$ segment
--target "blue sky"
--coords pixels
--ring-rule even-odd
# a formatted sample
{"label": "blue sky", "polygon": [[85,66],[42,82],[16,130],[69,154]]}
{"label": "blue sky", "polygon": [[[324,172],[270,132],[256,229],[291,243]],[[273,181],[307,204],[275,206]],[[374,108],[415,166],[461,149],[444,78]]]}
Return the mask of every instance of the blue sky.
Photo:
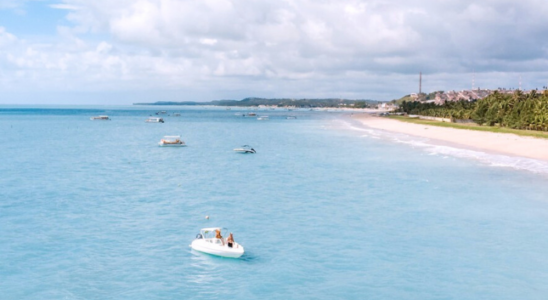
{"label": "blue sky", "polygon": [[51,1],[29,0],[0,0],[0,104],[126,104],[149,101],[205,101],[219,99],[240,99],[249,96],[311,98],[337,97],[355,99],[391,100],[418,90],[418,72],[423,71],[423,91],[470,89],[474,76],[477,88],[517,88],[521,77],[523,88],[541,88],[548,84],[548,27],[544,18],[548,13],[548,2],[537,0],[510,1],[506,0],[447,0],[443,1],[425,0],[362,1],[358,0],[264,0],[260,1],[238,0],[71,0]]}
{"label": "blue sky", "polygon": [[35,38],[39,36],[50,37],[57,35],[57,25],[69,25],[65,18],[67,11],[58,9],[51,8],[49,5],[53,4],[52,2],[44,1],[38,1],[40,2],[23,3],[13,8],[0,10],[0,24],[9,32],[21,37],[28,38]]}

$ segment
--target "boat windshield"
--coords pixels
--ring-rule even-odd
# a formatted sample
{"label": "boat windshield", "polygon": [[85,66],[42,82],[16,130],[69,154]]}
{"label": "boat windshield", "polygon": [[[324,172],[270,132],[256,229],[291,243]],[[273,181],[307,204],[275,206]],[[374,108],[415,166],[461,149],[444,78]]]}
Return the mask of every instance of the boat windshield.
{"label": "boat windshield", "polygon": [[204,238],[215,238],[216,234],[216,230],[220,230],[221,232],[221,236],[222,234],[224,238],[223,232],[227,230],[226,228],[205,228],[201,230],[201,233]]}

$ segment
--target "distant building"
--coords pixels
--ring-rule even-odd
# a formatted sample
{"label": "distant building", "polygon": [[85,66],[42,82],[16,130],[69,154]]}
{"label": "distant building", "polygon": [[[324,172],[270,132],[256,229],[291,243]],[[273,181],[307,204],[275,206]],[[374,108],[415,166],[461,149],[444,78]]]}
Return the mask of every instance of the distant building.
{"label": "distant building", "polygon": [[377,109],[390,110],[394,110],[398,108],[398,106],[394,104],[386,103],[382,103],[377,105]]}
{"label": "distant building", "polygon": [[437,93],[433,102],[437,104],[443,104],[447,102],[463,101],[473,101],[485,98],[493,92],[492,90],[483,89],[475,89],[473,90],[465,90],[457,91],[439,92]]}

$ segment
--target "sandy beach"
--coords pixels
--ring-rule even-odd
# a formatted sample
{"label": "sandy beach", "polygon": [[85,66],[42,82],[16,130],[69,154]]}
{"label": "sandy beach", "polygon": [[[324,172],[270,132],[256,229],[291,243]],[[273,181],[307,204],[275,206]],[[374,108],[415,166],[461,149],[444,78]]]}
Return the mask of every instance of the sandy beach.
{"label": "sandy beach", "polygon": [[365,125],[372,128],[411,135],[439,141],[443,143],[448,143],[465,148],[506,155],[523,157],[541,160],[548,162],[548,139],[541,139],[530,137],[525,137],[509,134],[485,132],[470,130],[449,128],[417,124],[402,122],[397,120],[374,116],[367,114],[353,115],[354,119],[358,120]]}

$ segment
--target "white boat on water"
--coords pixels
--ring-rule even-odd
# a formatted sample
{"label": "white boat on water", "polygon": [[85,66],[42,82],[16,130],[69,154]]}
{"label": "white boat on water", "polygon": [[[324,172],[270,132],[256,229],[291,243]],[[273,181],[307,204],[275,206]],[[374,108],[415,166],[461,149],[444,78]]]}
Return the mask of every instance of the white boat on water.
{"label": "white boat on water", "polygon": [[89,119],[91,120],[112,120],[106,115],[102,115],[98,116],[94,116]]}
{"label": "white boat on water", "polygon": [[287,116],[286,119],[297,119],[297,117],[295,116]]}
{"label": "white boat on water", "polygon": [[164,147],[185,147],[186,145],[184,141],[182,141],[180,136],[164,136],[159,143],[159,146]]}
{"label": "white boat on water", "polygon": [[163,118],[152,117],[148,118],[145,122],[150,123],[164,123],[164,122]]}
{"label": "white boat on water", "polygon": [[190,247],[195,250],[201,252],[223,257],[236,258],[241,257],[244,253],[244,247],[235,242],[229,244],[226,238],[221,238],[223,239],[216,238],[216,231],[218,230],[222,233],[222,228],[215,227],[213,228],[205,228],[201,229],[199,234],[197,234],[196,239],[191,243]]}
{"label": "white boat on water", "polygon": [[255,149],[248,145],[243,145],[242,147],[233,149],[235,152],[247,154],[250,153],[256,153]]}
{"label": "white boat on water", "polygon": [[269,120],[269,117],[267,116],[261,116],[256,119],[258,120],[264,120],[262,121],[266,120]]}
{"label": "white boat on water", "polygon": [[256,113],[251,113],[253,112],[247,114],[248,117],[252,117],[256,116]]}

